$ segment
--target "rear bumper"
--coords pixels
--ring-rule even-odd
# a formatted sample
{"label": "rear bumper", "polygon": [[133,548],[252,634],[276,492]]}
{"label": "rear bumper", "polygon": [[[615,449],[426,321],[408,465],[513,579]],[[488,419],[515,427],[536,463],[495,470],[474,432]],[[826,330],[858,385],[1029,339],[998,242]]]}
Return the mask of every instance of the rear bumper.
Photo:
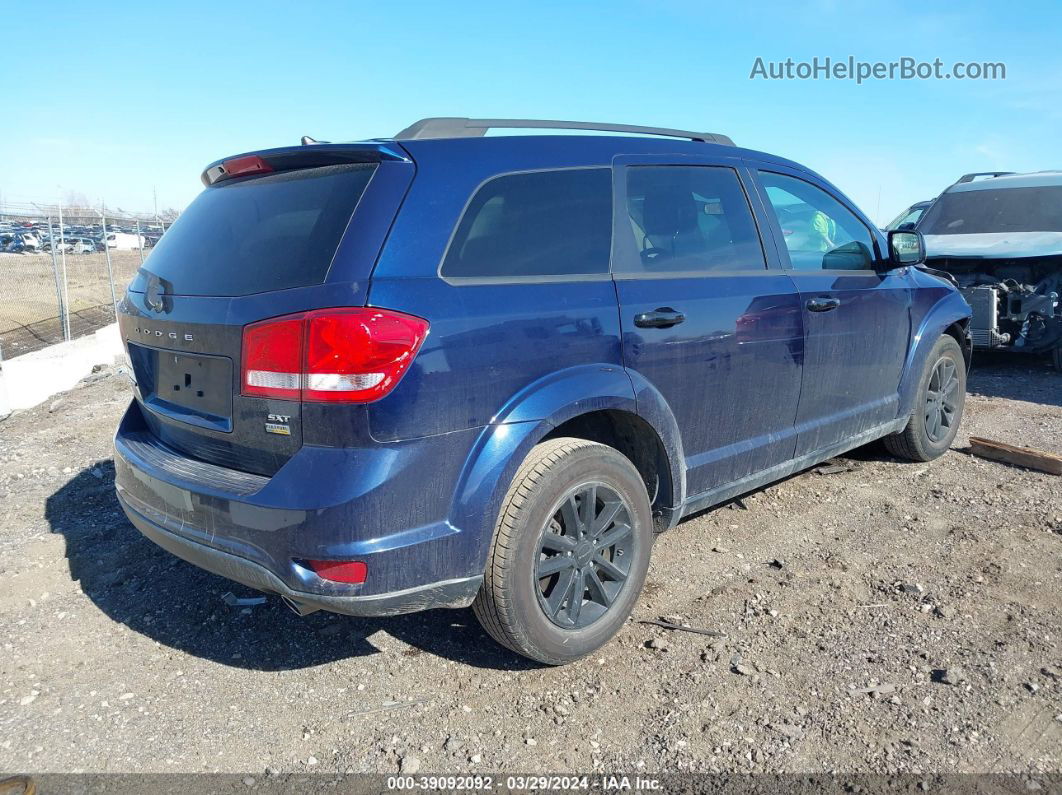
{"label": "rear bumper", "polygon": [[[271,477],[250,475],[192,459],[162,443],[146,429],[140,407],[134,400],[115,435],[115,484],[122,509],[142,534],[175,555],[209,571],[260,590],[280,594],[300,604],[351,615],[390,615],[438,607],[464,607],[472,602],[482,580],[481,539],[454,526],[447,518],[456,480],[467,452],[455,448],[465,442],[454,435],[356,449],[304,447]],[[368,574],[363,584],[347,584],[322,579],[308,565],[308,560],[356,560],[366,563]]]}
{"label": "rear bumper", "polygon": [[202,569],[258,590],[283,596],[301,605],[353,616],[389,616],[442,607],[466,607],[473,601],[483,580],[482,575],[434,583],[401,591],[363,596],[326,595],[295,590],[289,587],[267,568],[254,562],[187,539],[166,530],[131,507],[119,493],[119,501],[128,518],[144,536],[172,554]]}

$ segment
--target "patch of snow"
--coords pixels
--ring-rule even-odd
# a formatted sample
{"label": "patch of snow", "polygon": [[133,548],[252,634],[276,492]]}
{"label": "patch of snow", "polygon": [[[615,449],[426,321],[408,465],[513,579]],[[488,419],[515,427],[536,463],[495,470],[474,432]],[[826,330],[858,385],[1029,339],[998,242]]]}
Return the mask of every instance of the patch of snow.
{"label": "patch of snow", "polygon": [[70,389],[91,372],[94,365],[111,365],[125,363],[125,353],[116,322],[82,338],[54,345],[4,361],[0,370],[0,417],[7,412],[31,408],[43,402],[53,395]]}

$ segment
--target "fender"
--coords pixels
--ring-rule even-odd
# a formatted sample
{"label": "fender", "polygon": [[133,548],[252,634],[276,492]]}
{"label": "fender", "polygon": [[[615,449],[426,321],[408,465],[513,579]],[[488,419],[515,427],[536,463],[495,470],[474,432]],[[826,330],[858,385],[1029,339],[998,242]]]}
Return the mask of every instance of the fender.
{"label": "fender", "polygon": [[[576,416],[604,409],[622,410],[640,416],[653,426],[664,443],[673,484],[684,484],[684,467],[676,424],[661,396],[640,377],[612,364],[583,365],[552,373],[532,383],[513,396],[482,431],[472,448],[458,481],[450,514],[450,523],[468,535],[477,560],[484,564],[502,502],[520,465],[533,447],[555,428]],[[674,493],[680,486],[672,489],[672,505],[681,505],[681,496]]]}
{"label": "fender", "polygon": [[[961,294],[949,285],[938,291],[923,289],[929,285],[916,284],[915,296],[928,294],[938,299],[921,315],[921,321],[915,329],[901,378],[899,393],[899,416],[907,416],[913,409],[918,385],[926,359],[931,349],[939,337],[952,324],[969,320],[973,312]],[[942,284],[940,280],[924,274],[924,278],[938,285]],[[917,311],[919,307],[915,305],[912,311]]]}

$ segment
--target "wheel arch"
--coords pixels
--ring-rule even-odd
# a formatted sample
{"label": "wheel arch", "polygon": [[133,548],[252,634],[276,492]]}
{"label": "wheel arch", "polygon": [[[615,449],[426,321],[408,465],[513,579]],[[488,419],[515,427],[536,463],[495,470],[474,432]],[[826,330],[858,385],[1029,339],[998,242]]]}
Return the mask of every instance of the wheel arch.
{"label": "wheel arch", "polygon": [[945,333],[954,337],[962,350],[967,369],[969,369],[972,358],[972,345],[969,333],[969,327],[972,311],[959,292],[950,290],[925,313],[914,332],[902,373],[899,392],[899,416],[905,416],[913,410],[916,394],[926,359],[938,339]]}
{"label": "wheel arch", "polygon": [[655,478],[658,485],[654,509],[658,530],[674,525],[685,492],[684,462],[677,424],[662,398],[651,386],[617,365],[584,365],[548,375],[517,393],[481,432],[469,454],[456,487],[449,520],[456,527],[469,534],[475,553],[484,564],[503,500],[521,463],[535,445],[549,437],[568,435],[610,445],[629,458],[649,485]]}

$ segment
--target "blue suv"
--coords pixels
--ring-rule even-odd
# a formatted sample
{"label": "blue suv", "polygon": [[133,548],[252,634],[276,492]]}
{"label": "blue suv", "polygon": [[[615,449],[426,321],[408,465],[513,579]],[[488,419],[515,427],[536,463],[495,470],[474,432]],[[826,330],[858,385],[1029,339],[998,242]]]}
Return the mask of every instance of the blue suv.
{"label": "blue suv", "polygon": [[[126,515],[143,534],[173,554],[224,577],[279,596],[301,615],[321,609],[362,617],[471,605],[488,633],[514,651],[550,665],[568,662],[603,646],[627,619],[644,581],[654,537],[684,517],[879,438],[899,457],[927,461],[947,450],[961,421],[970,351],[970,309],[949,281],[918,267],[924,251],[918,232],[881,233],[830,183],[792,161],[740,148],[722,135],[622,125],[448,118],[422,120],[390,139],[338,144],[316,142],[240,155],[213,163],[203,174],[205,189],[154,248],[120,304],[120,325],[136,380],[135,396],[116,434],[116,488]],[[493,127],[595,130],[628,134],[483,136]]]}

